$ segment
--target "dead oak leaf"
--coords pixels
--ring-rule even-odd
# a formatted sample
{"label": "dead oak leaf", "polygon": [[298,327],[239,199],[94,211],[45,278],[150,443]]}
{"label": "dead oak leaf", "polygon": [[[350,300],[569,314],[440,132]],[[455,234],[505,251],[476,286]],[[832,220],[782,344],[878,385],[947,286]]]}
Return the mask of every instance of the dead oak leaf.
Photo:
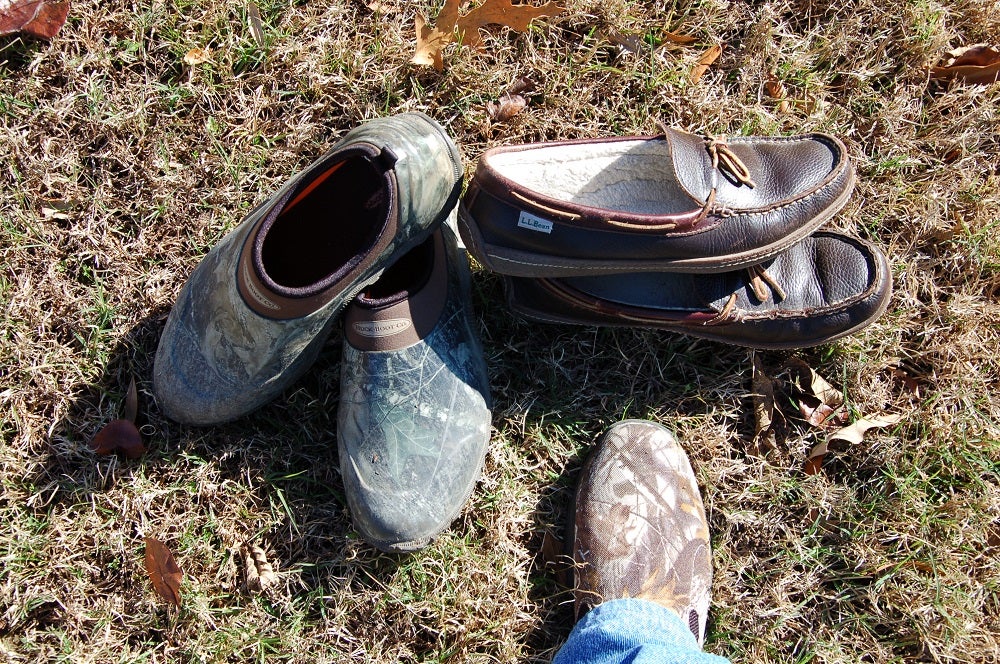
{"label": "dead oak leaf", "polygon": [[398,13],[399,10],[395,7],[387,3],[375,0],[365,3],[368,9],[375,13],[385,15]]}
{"label": "dead oak leaf", "polygon": [[69,0],[0,0],[0,36],[20,33],[43,39],[52,39],[58,32],[68,17],[69,5]]}
{"label": "dead oak leaf", "polygon": [[189,50],[185,55],[183,59],[184,63],[190,66],[195,66],[209,61],[211,58],[210,52],[206,49],[196,47]]}
{"label": "dead oak leaf", "polygon": [[506,94],[511,95],[519,95],[534,92],[538,86],[533,79],[527,76],[523,76],[514,81],[506,90]]}
{"label": "dead oak leaf", "polygon": [[815,446],[810,452],[806,461],[805,474],[812,475],[819,473],[824,459],[829,450],[829,445],[837,441],[842,441],[852,445],[860,443],[869,429],[883,427],[892,426],[902,421],[902,414],[884,414],[860,419],[848,426],[842,428],[833,434],[826,440]]}
{"label": "dead oak leaf", "polygon": [[247,18],[249,31],[255,43],[259,46],[264,45],[265,37],[261,15],[257,4],[252,0],[247,4]]}
{"label": "dead oak leaf", "polygon": [[101,429],[91,441],[91,447],[97,454],[106,455],[121,451],[127,458],[134,459],[141,457],[146,451],[140,433],[135,425],[138,409],[137,389],[134,378],[131,378],[129,387],[125,400],[122,418],[113,420]]}
{"label": "dead oak leaf", "polygon": [[623,33],[609,28],[605,28],[598,31],[598,35],[618,48],[631,53],[639,53],[648,49],[648,44],[643,40],[641,35]]}
{"label": "dead oak leaf", "polygon": [[479,29],[491,24],[503,25],[519,32],[525,32],[532,21],[538,18],[555,16],[565,11],[565,7],[558,2],[551,0],[540,6],[524,5],[513,5],[511,0],[486,0],[483,4],[458,19],[457,28],[463,44],[475,48],[481,48],[483,44]]}
{"label": "dead oak leaf", "polygon": [[752,371],[752,396],[755,419],[755,437],[759,439],[772,435],[776,417],[782,417],[781,412],[776,407],[773,379],[765,373],[759,358],[755,354],[753,358]]}
{"label": "dead oak leaf", "polygon": [[720,57],[723,51],[724,44],[719,44],[711,47],[702,54],[691,71],[689,79],[692,84],[698,83],[711,65]]}
{"label": "dead oak leaf", "polygon": [[660,34],[664,43],[675,44],[683,46],[693,44],[697,39],[696,37],[667,30]]}
{"label": "dead oak leaf", "polygon": [[557,582],[566,586],[572,586],[572,574],[573,560],[566,552],[566,545],[549,530],[545,530],[540,551],[541,559],[544,567],[555,574]]}
{"label": "dead oak leaf", "polygon": [[175,561],[171,552],[163,543],[153,537],[145,537],[145,566],[151,582],[156,593],[166,601],[179,608],[181,604],[180,584],[184,574]]}
{"label": "dead oak leaf", "polygon": [[422,65],[430,65],[439,71],[443,70],[442,51],[447,44],[460,40],[464,45],[479,48],[483,43],[479,31],[482,27],[492,24],[500,24],[521,32],[525,31],[532,20],[545,16],[555,16],[566,9],[560,4],[552,0],[539,7],[528,5],[513,5],[511,0],[488,0],[463,16],[459,15],[461,0],[446,0],[433,26],[429,25],[426,18],[418,12],[415,19],[417,45],[411,63]]}
{"label": "dead oak leaf", "polygon": [[844,410],[839,410],[835,409],[823,402],[819,402],[814,398],[804,395],[799,402],[800,412],[805,420],[811,425],[815,427],[822,427],[830,425],[828,424],[842,425],[846,418],[846,414]]}
{"label": "dead oak leaf", "polygon": [[824,378],[817,372],[800,360],[797,365],[803,369],[809,380],[808,386],[808,390],[825,404],[831,407],[837,407],[844,404],[844,398],[842,392],[834,387]]}
{"label": "dead oak leaf", "polygon": [[499,98],[498,103],[489,102],[487,105],[487,111],[493,121],[500,122],[505,122],[510,120],[524,109],[527,105],[527,101],[521,94],[506,94]]}
{"label": "dead oak leaf", "polygon": [[138,412],[138,402],[137,389],[134,377],[131,378],[124,405],[123,418],[133,423],[135,422]]}
{"label": "dead oak leaf", "polygon": [[133,422],[125,419],[115,419],[110,422],[97,433],[91,442],[91,447],[96,454],[103,455],[108,455],[116,452],[120,452],[130,459],[140,458],[146,451],[140,433]]}
{"label": "dead oak leaf", "polygon": [[[800,410],[804,418],[812,424],[821,425],[844,405],[844,396],[841,391],[834,387],[824,378],[799,358],[790,358],[784,365],[784,369],[790,372],[793,383],[802,396],[800,400]],[[821,410],[821,415],[817,416],[813,414],[821,405],[826,407]]]}
{"label": "dead oak leaf", "polygon": [[781,81],[771,76],[765,81],[764,86],[766,92],[769,97],[778,101],[778,110],[782,113],[786,113],[791,109],[787,98],[787,92],[785,87]]}
{"label": "dead oak leaf", "polygon": [[49,220],[56,220],[65,221],[71,219],[70,215],[60,211],[56,208],[41,206],[40,211],[44,219]]}
{"label": "dead oak leaf", "polygon": [[775,78],[770,78],[765,81],[764,86],[766,93],[767,91],[768,96],[774,99],[783,99],[787,96],[785,87],[781,81]]}
{"label": "dead oak leaf", "polygon": [[995,47],[985,44],[976,45],[955,49],[948,53],[949,57],[943,65],[932,67],[930,73],[931,78],[942,80],[959,79],[966,83],[977,84],[990,84],[1000,80],[1000,52]]}
{"label": "dead oak leaf", "polygon": [[459,5],[461,0],[447,0],[438,15],[434,25],[428,25],[426,18],[418,11],[415,17],[415,25],[417,37],[417,45],[411,63],[422,65],[430,65],[439,71],[443,71],[443,63],[442,50],[448,44],[453,42],[456,22],[458,18]]}
{"label": "dead oak leaf", "polygon": [[892,372],[893,378],[899,382],[905,391],[919,398],[921,393],[919,381],[911,376],[902,368],[895,368]]}

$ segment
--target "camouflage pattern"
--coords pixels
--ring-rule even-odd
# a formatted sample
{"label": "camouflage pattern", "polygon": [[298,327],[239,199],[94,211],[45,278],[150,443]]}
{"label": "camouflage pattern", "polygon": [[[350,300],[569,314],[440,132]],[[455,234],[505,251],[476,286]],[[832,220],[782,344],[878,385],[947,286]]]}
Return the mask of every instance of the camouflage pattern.
{"label": "camouflage pattern", "polygon": [[[437,122],[420,113],[409,113],[393,117],[374,120],[349,132],[322,160],[295,176],[224,239],[201,261],[180,293],[161,336],[154,367],[154,392],[165,415],[179,422],[206,425],[231,421],[267,403],[298,379],[313,363],[338,315],[360,289],[374,282],[386,266],[424,238],[444,220],[456,201],[462,177],[458,150]],[[399,231],[380,255],[345,288],[329,295],[327,303],[299,318],[277,320],[260,315],[249,308],[238,291],[236,274],[244,241],[261,218],[316,165],[329,159],[329,155],[362,143],[390,149],[397,158],[394,167]]]}
{"label": "camouflage pattern", "polygon": [[653,422],[626,420],[611,427],[603,436],[581,476],[577,492],[572,545],[576,571],[575,606],[578,617],[597,604],[614,599],[637,598],[653,601],[677,613],[689,625],[700,646],[704,642],[712,576],[710,542],[704,507],[691,466],[682,448],[668,430]]}
{"label": "camouflage pattern", "polygon": [[482,468],[491,428],[490,398],[484,357],[472,318],[469,270],[466,255],[457,249],[453,232],[442,226],[448,264],[448,296],[441,315],[431,332],[409,347],[392,350],[362,352],[345,340],[338,419],[338,444],[345,492],[357,531],[369,542],[384,551],[409,551],[423,547],[452,522],[470,496]]}

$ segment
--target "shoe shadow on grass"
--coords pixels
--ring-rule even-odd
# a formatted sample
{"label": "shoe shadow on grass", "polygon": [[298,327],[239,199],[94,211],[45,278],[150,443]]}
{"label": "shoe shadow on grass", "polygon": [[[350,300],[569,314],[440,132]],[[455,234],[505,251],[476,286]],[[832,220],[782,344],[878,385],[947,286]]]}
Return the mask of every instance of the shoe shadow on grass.
{"label": "shoe shadow on grass", "polygon": [[[142,581],[142,536],[154,536],[168,545],[185,571],[184,592],[209,597],[250,595],[240,552],[259,544],[286,579],[284,593],[300,600],[311,619],[319,622],[331,594],[351,607],[342,627],[362,640],[371,627],[371,611],[384,612],[383,622],[396,620],[404,633],[427,634],[426,642],[414,642],[410,649],[420,657],[458,647],[475,651],[488,645],[467,644],[462,633],[434,633],[437,618],[389,596],[397,583],[412,584],[425,565],[432,569],[453,545],[475,549],[499,543],[489,555],[502,558],[513,544],[530,554],[528,600],[538,618],[520,632],[529,659],[541,661],[556,651],[572,628],[571,594],[559,571],[558,548],[570,515],[574,481],[593,441],[607,426],[626,417],[691,415],[703,408],[699,377],[724,374],[738,359],[720,356],[720,346],[664,333],[534,324],[515,319],[506,311],[498,277],[477,273],[474,303],[479,317],[494,396],[494,442],[503,452],[491,455],[486,476],[442,545],[411,555],[381,554],[356,538],[344,498],[335,446],[341,342],[336,328],[312,369],[280,398],[246,418],[222,426],[194,427],[175,424],[161,415],[151,392],[153,360],[168,308],[156,310],[134,325],[100,361],[103,370],[94,381],[73,387],[75,398],[52,426],[48,448],[26,483],[38,498],[33,507],[40,515],[76,519],[93,535],[86,556],[96,568],[125,570],[134,581],[109,592],[152,593]],[[138,388],[138,424],[148,451],[138,460],[96,455],[88,444],[105,424],[122,415],[130,378],[134,377]],[[476,600],[470,618],[487,627],[499,612]],[[523,604],[501,588],[486,589],[508,602],[512,620],[523,616]],[[437,604],[452,601],[446,594],[429,596]],[[460,558],[453,571],[468,574]],[[523,510],[528,509],[529,529],[524,529]]]}
{"label": "shoe shadow on grass", "polygon": [[[245,589],[245,574],[239,553],[259,544],[283,571],[299,569],[303,583],[314,586],[342,584],[347,558],[356,557],[358,546],[344,499],[336,448],[336,420],[341,346],[339,329],[335,329],[312,369],[275,401],[234,423],[204,427],[180,425],[161,415],[152,391],[153,360],[169,308],[163,307],[136,323],[102,360],[103,371],[94,381],[73,387],[75,398],[51,427],[48,447],[26,482],[42,498],[36,508],[44,512],[61,503],[60,511],[85,511],[72,506],[94,506],[103,533],[113,532],[136,550],[126,552],[141,562],[142,536],[156,536],[187,560],[199,560],[206,568],[232,566],[224,585]],[[119,454],[97,455],[90,446],[94,436],[110,421],[122,417],[130,379],[135,379],[138,397],[137,425],[147,450],[139,459],[128,459]],[[132,560],[112,562],[132,568]]]}
{"label": "shoe shadow on grass", "polygon": [[[630,418],[659,420],[671,429],[697,427],[718,418],[712,403],[736,404],[727,412],[746,413],[738,407],[746,392],[747,350],[664,332],[626,328],[617,329],[527,322],[509,315],[502,303],[505,295],[498,276],[476,273],[476,302],[483,319],[482,333],[495,404],[493,447],[503,447],[503,466],[496,462],[488,464],[485,485],[496,487],[494,495],[485,495],[481,487],[474,496],[472,509],[481,514],[493,504],[528,505],[511,518],[518,524],[531,523],[518,539],[531,556],[529,599],[539,619],[524,639],[539,661],[548,661],[566,639],[573,625],[572,567],[566,553],[567,530],[572,518],[576,480],[598,436],[613,423]],[[712,453],[682,439],[682,443],[696,464],[705,462]],[[751,425],[741,413],[735,427],[741,432]],[[509,532],[518,526],[499,523],[492,528]]]}

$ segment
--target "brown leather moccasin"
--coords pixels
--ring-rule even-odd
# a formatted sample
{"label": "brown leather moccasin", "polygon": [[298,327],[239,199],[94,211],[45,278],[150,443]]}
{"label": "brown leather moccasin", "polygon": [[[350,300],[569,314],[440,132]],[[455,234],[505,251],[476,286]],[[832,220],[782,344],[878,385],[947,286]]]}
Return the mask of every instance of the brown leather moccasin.
{"label": "brown leather moccasin", "polygon": [[866,327],[884,312],[892,292],[888,262],[877,248],[860,240],[833,232],[818,232],[761,265],[726,273],[700,275],[664,272],[544,279],[505,277],[508,301],[513,310],[532,320],[602,326],[621,326],[660,328],[727,343],[756,348],[802,348],[831,341]]}
{"label": "brown leather moccasin", "polygon": [[763,262],[811,234],[846,204],[854,185],[854,172],[842,143],[831,135],[815,134],[784,138],[706,138],[667,128],[662,136],[576,140],[495,148],[486,152],[481,158],[460,210],[460,232],[475,259],[494,272],[523,277],[558,277],[641,272],[725,272]]}

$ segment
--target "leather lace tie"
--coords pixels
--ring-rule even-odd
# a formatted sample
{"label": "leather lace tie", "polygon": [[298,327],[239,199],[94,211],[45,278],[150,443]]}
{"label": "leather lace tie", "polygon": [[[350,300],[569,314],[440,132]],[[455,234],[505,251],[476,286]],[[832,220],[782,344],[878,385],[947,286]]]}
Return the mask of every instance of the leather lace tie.
{"label": "leather lace tie", "polygon": [[737,182],[754,189],[756,185],[750,174],[748,167],[730,147],[725,136],[710,136],[705,139],[705,145],[712,161],[712,166],[715,172],[715,181],[703,207],[699,214],[692,223],[696,224],[702,221],[713,211],[718,212],[723,216],[727,216],[727,211],[725,207],[717,208],[715,202],[718,185],[717,181],[719,172],[729,173]]}
{"label": "leather lace tie", "polygon": [[706,148],[712,159],[712,165],[714,169],[728,172],[740,183],[755,189],[756,184],[751,177],[748,167],[729,146],[725,136],[711,137],[706,138]]}
{"label": "leather lace tie", "polygon": [[[774,302],[778,302],[786,298],[787,294],[781,286],[760,264],[746,268],[748,279],[747,284],[757,299],[762,303],[769,301],[773,298]],[[740,315],[736,308],[738,297],[738,292],[732,292],[721,309],[715,317],[704,322],[705,326],[723,324],[740,320]]]}
{"label": "leather lace tie", "polygon": [[766,269],[760,265],[755,265],[747,268],[749,279],[749,284],[756,298],[762,303],[766,302],[773,298],[776,303],[786,298],[787,294],[773,276],[768,273]]}

